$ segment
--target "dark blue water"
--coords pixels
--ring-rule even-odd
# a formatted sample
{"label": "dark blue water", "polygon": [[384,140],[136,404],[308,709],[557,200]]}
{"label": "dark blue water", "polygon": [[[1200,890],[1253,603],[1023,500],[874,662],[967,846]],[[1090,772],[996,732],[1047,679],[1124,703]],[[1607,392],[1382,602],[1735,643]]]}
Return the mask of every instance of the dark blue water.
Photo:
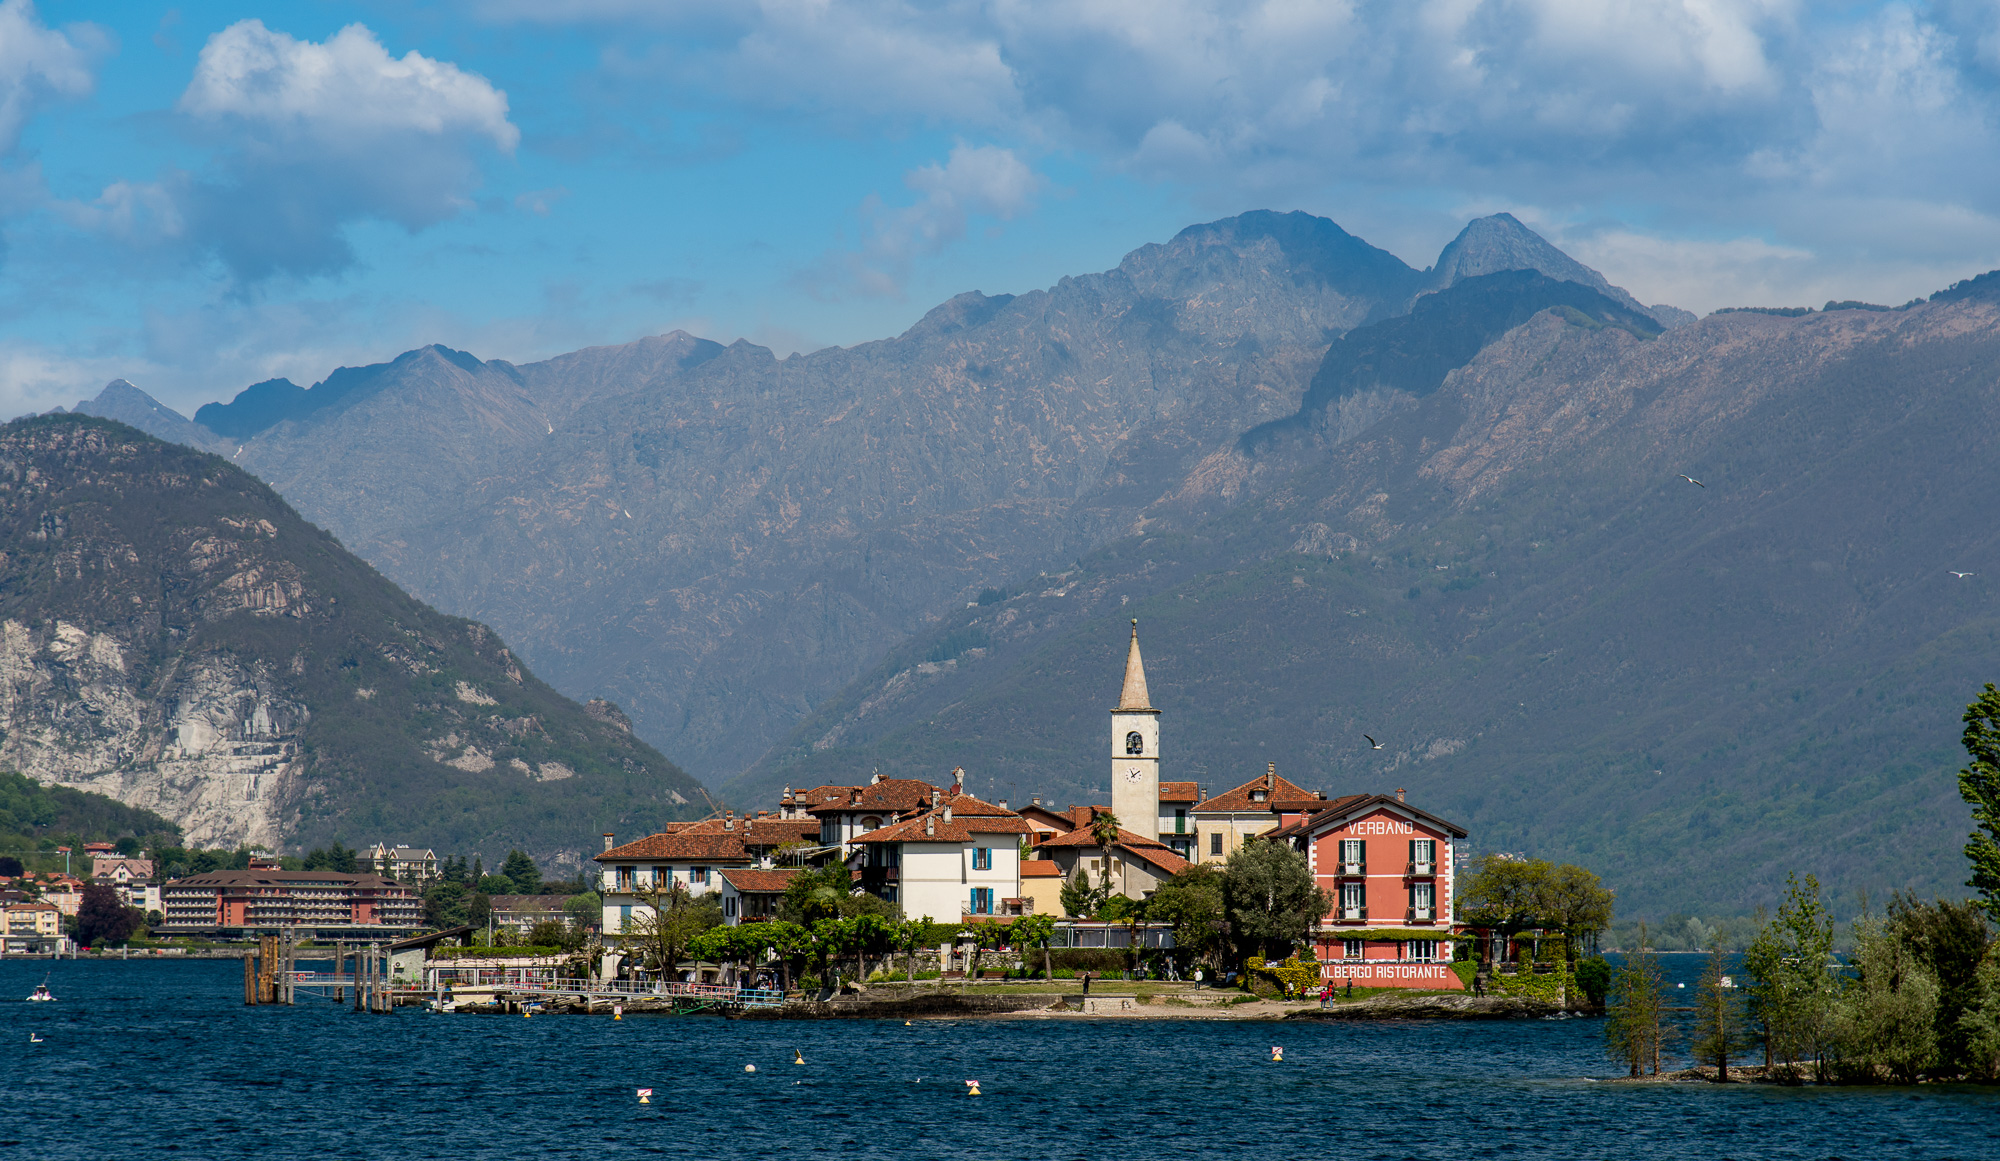
{"label": "dark blue water", "polygon": [[[713,1018],[443,1017],[408,1009],[386,1016],[356,1015],[327,1001],[245,1009],[236,962],[61,963],[53,966],[57,1004],[20,1003],[50,965],[0,962],[0,1061],[7,1065],[0,1107],[0,1157],[77,1158],[733,1158],[1035,1159],[1604,1157],[1716,1158],[2000,1158],[2000,1090],[1927,1086],[1921,1090],[1609,1085],[1599,1021],[1288,1025],[1210,1021],[727,1022]],[[982,1080],[984,1096],[965,1096],[966,1078]],[[654,1104],[636,1104],[637,1087],[654,1088]],[[1286,1064],[1269,1063],[1271,1045],[1284,1045]]]}

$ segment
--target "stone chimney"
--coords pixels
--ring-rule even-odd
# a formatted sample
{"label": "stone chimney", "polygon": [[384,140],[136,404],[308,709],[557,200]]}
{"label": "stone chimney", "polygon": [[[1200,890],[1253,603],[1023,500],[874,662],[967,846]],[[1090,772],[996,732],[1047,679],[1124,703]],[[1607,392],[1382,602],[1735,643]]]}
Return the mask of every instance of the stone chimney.
{"label": "stone chimney", "polygon": [[998,807],[1003,810],[1009,809],[1009,805],[1008,800],[1003,798],[998,801]]}
{"label": "stone chimney", "polygon": [[1265,781],[1265,788],[1268,790],[1275,790],[1275,762],[1271,762],[1267,764],[1267,771]]}
{"label": "stone chimney", "polygon": [[940,792],[937,787],[932,787],[930,794],[930,806],[934,809],[938,806],[940,799]]}
{"label": "stone chimney", "polygon": [[735,829],[735,821],[732,809],[725,812],[724,826],[725,832],[733,832]]}
{"label": "stone chimney", "polygon": [[942,813],[944,822],[949,823],[953,821],[953,810],[951,805],[948,803],[944,805]]}
{"label": "stone chimney", "polygon": [[614,832],[604,832],[602,836],[603,838],[603,850],[607,852],[613,848],[614,844]]}
{"label": "stone chimney", "polygon": [[1405,792],[1404,788],[1397,788],[1395,792],[1396,800],[1400,803],[1404,802],[1405,796]]}
{"label": "stone chimney", "polygon": [[1041,807],[1041,801],[1038,795],[1032,797],[1031,802],[1032,806]]}
{"label": "stone chimney", "polygon": [[926,816],[925,823],[925,832],[926,836],[935,836],[935,832],[936,814],[931,814]]}
{"label": "stone chimney", "polygon": [[953,781],[950,790],[953,795],[963,793],[964,772],[962,767],[954,767],[951,773]]}
{"label": "stone chimney", "polygon": [[877,766],[871,775],[870,785],[879,784],[883,779]]}

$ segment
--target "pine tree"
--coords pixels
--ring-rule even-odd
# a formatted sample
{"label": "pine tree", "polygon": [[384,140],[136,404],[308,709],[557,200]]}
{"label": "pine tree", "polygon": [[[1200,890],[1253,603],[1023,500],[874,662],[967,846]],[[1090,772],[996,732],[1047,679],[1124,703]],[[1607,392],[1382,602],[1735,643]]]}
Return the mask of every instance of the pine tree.
{"label": "pine tree", "polygon": [[1963,850],[1972,865],[1972,876],[1966,883],[1981,895],[1982,906],[1993,919],[2000,922],[2000,690],[1988,682],[1979,698],[1966,708],[1962,741],[1972,761],[1957,775],[1961,796],[1972,808],[1976,829]]}
{"label": "pine tree", "polygon": [[1716,1066],[1718,1083],[1727,1083],[1730,1059],[1746,1047],[1743,1029],[1742,1006],[1733,989],[1725,985],[1726,967],[1723,950],[1717,946],[1710,951],[1708,962],[1698,985],[1696,1003],[1696,1034],[1693,1047],[1698,1060]]}
{"label": "pine tree", "polygon": [[1624,964],[1613,977],[1605,1027],[1608,1050],[1613,1058],[1627,1065],[1631,1077],[1637,1078],[1649,1067],[1656,1076],[1660,1069],[1663,1042],[1667,1032],[1662,1020],[1666,1004],[1664,983],[1658,960],[1646,946],[1647,933],[1643,923],[1638,927],[1637,948],[1625,957]]}

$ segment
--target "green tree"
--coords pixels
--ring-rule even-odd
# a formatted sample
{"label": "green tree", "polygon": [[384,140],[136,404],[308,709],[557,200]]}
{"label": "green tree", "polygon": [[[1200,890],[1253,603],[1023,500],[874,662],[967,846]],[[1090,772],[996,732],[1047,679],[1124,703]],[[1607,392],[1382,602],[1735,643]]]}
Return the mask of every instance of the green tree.
{"label": "green tree", "polygon": [[602,924],[603,906],[601,897],[596,891],[587,891],[567,897],[563,906],[565,914],[570,917],[571,922],[588,929],[598,928]]}
{"label": "green tree", "polygon": [[1257,841],[1244,844],[1228,858],[1223,871],[1223,904],[1239,954],[1259,951],[1269,958],[1282,959],[1327,915],[1331,905],[1328,893],[1318,888],[1304,855],[1278,842]]}
{"label": "green tree", "polygon": [[1089,827],[1093,840],[1097,842],[1102,854],[1102,867],[1100,889],[1100,900],[1109,898],[1114,892],[1111,880],[1111,870],[1113,858],[1112,849],[1119,839],[1121,829],[1119,820],[1110,811],[1094,811]]}
{"label": "green tree", "polygon": [[80,944],[91,947],[122,946],[143,921],[143,912],[123,904],[114,888],[103,884],[91,883],[84,886],[76,918],[76,938]]}
{"label": "green tree", "polygon": [[1964,849],[1973,872],[1966,884],[1976,890],[1989,917],[2000,922],[2000,690],[1988,682],[1979,698],[1968,706],[1963,717],[1965,729],[1961,738],[1971,760],[1957,775],[1961,796],[1971,807],[1976,828]]}
{"label": "green tree", "polygon": [[1857,975],[1841,995],[1836,1026],[1842,1069],[1861,1080],[1877,1080],[1884,1074],[1898,1082],[1914,1085],[1939,1059],[1936,1022],[1940,991],[1934,974],[1879,921],[1864,915],[1855,925],[1856,945],[1851,959]]}
{"label": "green tree", "polygon": [[1579,962],[1575,967],[1574,976],[1578,989],[1583,992],[1587,1006],[1594,1009],[1603,1007],[1610,988],[1614,970],[1602,955],[1594,955]]}
{"label": "green tree", "polygon": [[1568,966],[1574,973],[1580,950],[1586,943],[1593,943],[1610,924],[1614,914],[1614,893],[1603,886],[1595,873],[1571,864],[1561,864],[1548,869],[1534,889],[1533,902],[1541,923],[1558,931],[1564,936]]}
{"label": "green tree", "polygon": [[1217,969],[1222,966],[1222,936],[1226,915],[1223,894],[1223,874],[1214,864],[1193,864],[1160,885],[1147,901],[1147,915],[1153,920],[1171,924],[1177,950],[1189,957],[1189,968],[1200,962]]}
{"label": "green tree", "polygon": [[1613,1058],[1628,1067],[1630,1076],[1636,1078],[1649,1069],[1655,1076],[1660,1071],[1664,1042],[1669,1031],[1663,1020],[1666,1007],[1664,980],[1657,957],[1646,949],[1646,929],[1643,923],[1638,928],[1637,950],[1627,955],[1612,978],[1608,999],[1605,1029],[1607,1048]]}
{"label": "green tree", "polygon": [[490,894],[476,890],[465,897],[465,923],[477,926],[483,926],[487,924],[492,914],[492,904]]}
{"label": "green tree", "polygon": [[511,893],[523,895],[537,895],[541,893],[542,875],[532,858],[520,850],[511,850],[499,873],[514,884]]}
{"label": "green tree", "polygon": [[537,922],[531,927],[524,938],[525,945],[536,947],[556,947],[565,950],[574,950],[582,946],[585,934],[581,928],[562,920],[545,919]]}
{"label": "green tree", "polygon": [[1036,914],[1022,916],[1009,925],[1009,938],[1022,953],[1023,974],[1027,975],[1028,954],[1037,949],[1041,951],[1044,962],[1044,978],[1053,980],[1050,946],[1055,928],[1055,917],[1051,915]]}
{"label": "green tree", "polygon": [[1712,948],[1697,988],[1695,1008],[1695,1033],[1693,1048],[1697,1059],[1717,1068],[1717,1083],[1727,1083],[1729,1062],[1746,1047],[1743,1027],[1742,1006],[1732,988],[1725,986],[1726,965],[1723,949]]}
{"label": "green tree", "polygon": [[842,913],[843,903],[852,893],[852,874],[846,863],[836,860],[821,867],[802,870],[791,878],[777,905],[775,915],[780,920],[807,926],[823,919],[838,918]]}
{"label": "green tree", "polygon": [[1078,865],[1071,877],[1060,890],[1059,902],[1068,918],[1088,918],[1096,912],[1102,901],[1102,896],[1097,887],[1092,884],[1084,868]]}
{"label": "green tree", "polygon": [[1745,971],[1752,981],[1749,991],[1749,1015],[1761,1031],[1767,1065],[1791,1066],[1810,1061],[1817,1078],[1825,1080],[1832,1044],[1832,1024],[1839,991],[1838,979],[1828,971],[1835,940],[1835,925],[1822,903],[1818,879],[1809,875],[1801,882],[1795,874],[1787,878],[1786,896],[1778,911],[1745,950]]}
{"label": "green tree", "polygon": [[1887,910],[1887,932],[1925,967],[1938,984],[1939,996],[1935,1025],[1940,1061],[1945,1073],[1954,1075],[1964,1070],[1971,1055],[1966,1015],[1983,1002],[1978,973],[1997,947],[1980,905],[1972,901],[1922,903],[1912,895],[1896,894]]}
{"label": "green tree", "polygon": [[1546,886],[1553,873],[1553,866],[1544,860],[1511,858],[1491,853],[1473,861],[1472,872],[1459,891],[1461,914],[1470,926],[1491,930],[1509,940],[1518,933],[1545,924],[1542,909],[1547,900]]}
{"label": "green tree", "polygon": [[436,884],[427,889],[422,898],[422,919],[426,926],[435,929],[443,929],[463,925],[470,922],[467,909],[469,891],[465,886],[456,882],[447,881]]}
{"label": "green tree", "polygon": [[1975,977],[1975,998],[1960,1019],[1960,1028],[1965,1037],[1963,1068],[1968,1076],[1981,1080],[2000,1080],[2000,951],[1988,956]]}

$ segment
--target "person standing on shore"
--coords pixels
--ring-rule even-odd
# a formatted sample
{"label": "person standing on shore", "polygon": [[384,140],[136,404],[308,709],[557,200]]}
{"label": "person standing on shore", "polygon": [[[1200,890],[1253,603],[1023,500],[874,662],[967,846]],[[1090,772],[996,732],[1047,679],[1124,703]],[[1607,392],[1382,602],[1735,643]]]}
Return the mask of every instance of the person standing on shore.
{"label": "person standing on shore", "polygon": [[1089,972],[1085,972],[1083,976],[1083,995],[1087,997],[1090,993],[1090,986],[1092,977]]}
{"label": "person standing on shore", "polygon": [[1204,978],[1204,973],[1202,969],[1197,967],[1193,976],[1196,990],[1201,990]]}

